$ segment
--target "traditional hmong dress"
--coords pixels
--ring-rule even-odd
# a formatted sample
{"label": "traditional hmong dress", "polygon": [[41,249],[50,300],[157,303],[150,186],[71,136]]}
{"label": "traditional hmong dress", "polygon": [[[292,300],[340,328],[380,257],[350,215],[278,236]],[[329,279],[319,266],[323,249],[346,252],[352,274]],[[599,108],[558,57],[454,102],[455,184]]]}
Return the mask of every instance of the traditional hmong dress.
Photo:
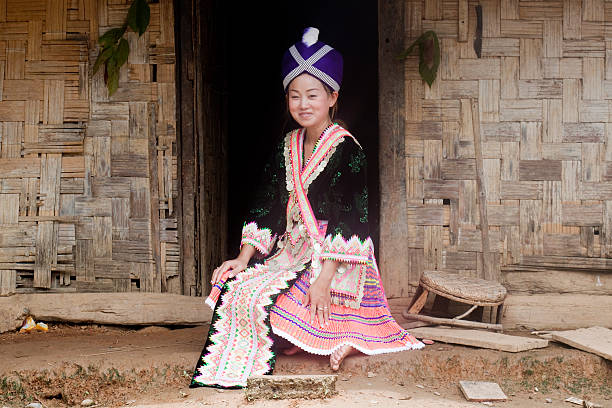
{"label": "traditional hmong dress", "polygon": [[[422,348],[422,344],[397,324],[391,315],[381,282],[368,229],[366,170],[365,156],[357,142],[344,128],[334,124],[323,133],[310,159],[303,164],[304,129],[291,132],[277,148],[273,157],[264,169],[264,183],[250,214],[252,220],[243,227],[242,245],[253,245],[263,258],[232,279],[223,276],[206,301],[215,310],[207,342],[196,367],[191,386],[243,387],[250,375],[271,374],[275,361],[274,338],[283,338],[313,354],[328,355],[341,346],[349,344],[365,354],[375,354]],[[322,329],[316,320],[309,324],[310,310],[303,302],[310,285],[317,278],[325,259],[338,260],[340,264],[331,285],[330,325]]]}

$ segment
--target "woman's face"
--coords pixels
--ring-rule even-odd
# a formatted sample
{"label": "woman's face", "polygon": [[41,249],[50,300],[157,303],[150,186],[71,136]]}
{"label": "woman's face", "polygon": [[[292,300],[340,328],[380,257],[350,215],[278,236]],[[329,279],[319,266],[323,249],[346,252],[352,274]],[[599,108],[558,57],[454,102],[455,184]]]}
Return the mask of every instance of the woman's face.
{"label": "woman's face", "polygon": [[290,114],[299,125],[305,128],[318,127],[325,127],[330,123],[329,110],[336,102],[338,97],[338,92],[328,93],[321,82],[312,76],[304,73],[294,79],[289,85],[287,95]]}

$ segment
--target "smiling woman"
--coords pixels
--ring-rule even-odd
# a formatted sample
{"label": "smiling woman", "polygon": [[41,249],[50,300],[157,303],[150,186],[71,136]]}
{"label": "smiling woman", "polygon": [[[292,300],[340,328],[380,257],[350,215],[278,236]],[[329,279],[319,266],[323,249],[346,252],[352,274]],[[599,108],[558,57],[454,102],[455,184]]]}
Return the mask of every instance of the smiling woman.
{"label": "smiling woman", "polygon": [[367,176],[365,154],[354,136],[331,119],[330,112],[337,102],[342,81],[343,58],[337,50],[318,40],[318,29],[308,28],[302,40],[289,48],[282,60],[283,83],[291,116],[301,127],[288,133],[282,142],[277,144],[265,167],[242,232],[241,248],[238,257],[224,262],[214,270],[211,281],[213,288],[206,302],[214,311],[208,338],[196,367],[191,386],[244,387],[250,375],[270,374],[274,367],[276,353],[285,349],[288,355],[303,350],[312,354],[329,355],[331,370],[338,370],[344,358],[351,353],[379,354],[422,348],[423,344],[400,327],[392,317],[382,286],[369,231]]}

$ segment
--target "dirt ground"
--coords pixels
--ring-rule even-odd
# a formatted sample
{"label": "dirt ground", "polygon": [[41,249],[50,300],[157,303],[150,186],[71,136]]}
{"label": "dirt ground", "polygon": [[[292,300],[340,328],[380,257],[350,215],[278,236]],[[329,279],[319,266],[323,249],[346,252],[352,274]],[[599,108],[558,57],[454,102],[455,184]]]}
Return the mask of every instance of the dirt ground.
{"label": "dirt ground", "polygon": [[[460,379],[498,382],[510,400],[493,405],[507,407],[573,407],[562,400],[571,395],[596,402],[605,407],[612,407],[612,363],[593,355],[553,343],[545,349],[519,353],[509,353],[436,343],[423,350],[375,356],[350,356],[344,363],[338,375],[338,395],[327,400],[299,400],[246,402],[243,390],[189,389],[188,385],[194,365],[203,345],[207,327],[171,329],[157,327],[141,328],[125,328],[89,325],[76,326],[51,324],[49,333],[8,333],[0,335],[0,407],[24,407],[27,403],[39,401],[45,407],[76,406],[89,397],[97,406],[226,407],[368,407],[471,407],[484,405],[465,401],[457,385]],[[303,354],[278,357],[276,374],[314,374],[331,373],[327,358]]]}

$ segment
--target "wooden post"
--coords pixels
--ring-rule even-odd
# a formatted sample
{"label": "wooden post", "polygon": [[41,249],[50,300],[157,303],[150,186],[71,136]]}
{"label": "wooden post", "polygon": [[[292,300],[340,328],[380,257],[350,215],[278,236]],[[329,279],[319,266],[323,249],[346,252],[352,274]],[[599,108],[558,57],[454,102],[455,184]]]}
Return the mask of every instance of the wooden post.
{"label": "wooden post", "polygon": [[177,143],[179,154],[178,166],[179,178],[179,204],[177,210],[179,236],[181,237],[181,257],[182,293],[186,295],[196,295],[196,278],[197,264],[195,227],[198,223],[196,216],[195,202],[196,198],[196,168],[194,132],[194,83],[193,24],[193,0],[178,0],[176,4],[175,16],[178,23],[178,32],[177,63],[178,100],[177,107],[178,132]]}
{"label": "wooden post", "polygon": [[411,271],[409,259],[407,210],[406,205],[406,170],[405,147],[405,90],[404,63],[398,61],[397,56],[403,51],[405,34],[404,16],[405,2],[401,0],[379,1],[379,119],[380,132],[379,147],[380,180],[382,180],[380,194],[381,199],[380,212],[380,253],[379,262],[384,285],[390,298],[394,297],[394,289],[390,283],[393,274],[410,274],[417,281],[421,271]]}

